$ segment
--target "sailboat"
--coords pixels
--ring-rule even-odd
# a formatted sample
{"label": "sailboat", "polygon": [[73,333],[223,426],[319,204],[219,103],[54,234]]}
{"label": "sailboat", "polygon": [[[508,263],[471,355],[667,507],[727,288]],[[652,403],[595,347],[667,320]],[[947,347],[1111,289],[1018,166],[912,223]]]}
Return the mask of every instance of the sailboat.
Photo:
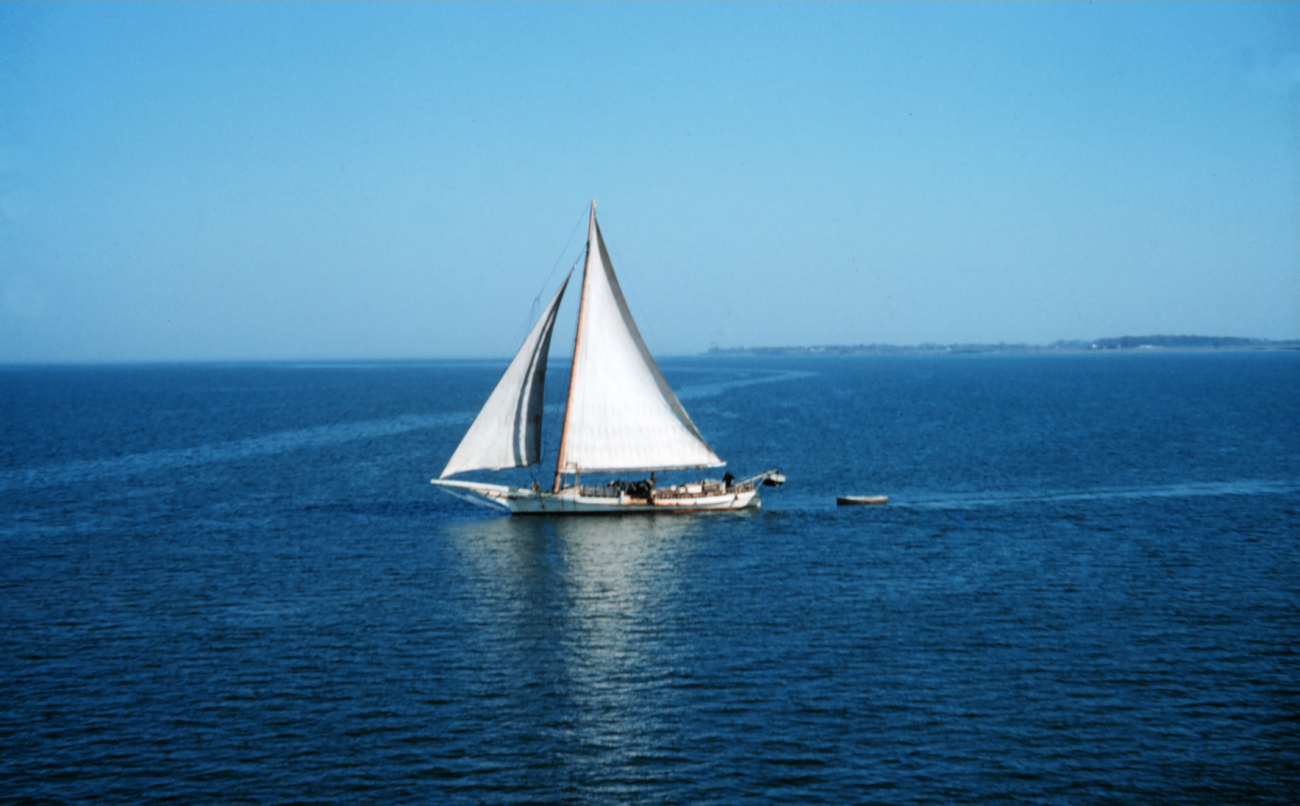
{"label": "sailboat", "polygon": [[[455,497],[515,514],[575,514],[736,510],[759,506],[758,485],[777,486],[786,480],[778,471],[768,471],[743,479],[705,480],[656,488],[655,472],[722,467],[724,463],[706,443],[657,367],[630,313],[603,241],[592,202],[572,365],[553,484],[548,492],[535,481],[530,488],[450,479],[452,475],[475,470],[500,470],[540,464],[544,382],[550,343],[558,309],[570,277],[566,277],[521,346],[438,478],[430,482]],[[628,483],[618,479],[602,485],[582,485],[582,474],[617,474],[648,471],[649,479]]]}

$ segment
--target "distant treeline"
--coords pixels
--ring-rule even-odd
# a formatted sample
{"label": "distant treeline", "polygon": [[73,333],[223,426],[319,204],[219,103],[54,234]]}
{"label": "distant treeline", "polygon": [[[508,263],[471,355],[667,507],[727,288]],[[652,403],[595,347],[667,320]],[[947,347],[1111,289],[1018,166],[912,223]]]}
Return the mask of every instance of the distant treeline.
{"label": "distant treeline", "polygon": [[1179,349],[1206,349],[1272,347],[1295,348],[1300,342],[1294,341],[1275,341],[1234,337],[1178,336],[1155,335],[1138,337],[1130,336],[1097,340],[1092,343],[1098,349],[1130,349],[1146,347],[1157,347]]}
{"label": "distant treeline", "polygon": [[953,353],[1032,352],[1153,349],[1198,350],[1225,349],[1229,350],[1300,349],[1300,340],[1277,341],[1236,337],[1149,335],[1098,339],[1091,341],[1060,341],[1047,345],[1033,345],[1020,343],[974,344],[945,344],[928,343],[917,345],[868,344],[807,346],[722,348],[715,346],[709,348],[708,353],[719,355],[823,355]]}

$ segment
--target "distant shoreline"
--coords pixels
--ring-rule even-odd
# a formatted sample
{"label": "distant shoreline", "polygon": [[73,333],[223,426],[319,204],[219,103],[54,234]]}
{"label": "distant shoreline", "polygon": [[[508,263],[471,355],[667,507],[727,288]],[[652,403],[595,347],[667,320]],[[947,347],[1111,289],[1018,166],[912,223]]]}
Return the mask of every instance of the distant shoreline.
{"label": "distant shoreline", "polygon": [[1279,341],[1233,337],[1151,335],[1147,336],[1128,336],[1091,340],[1060,341],[1045,345],[996,343],[992,344],[963,343],[945,344],[927,343],[916,345],[874,344],[723,348],[712,345],[706,355],[874,355],[972,353],[1073,353],[1119,351],[1251,351],[1300,350],[1300,340]]}

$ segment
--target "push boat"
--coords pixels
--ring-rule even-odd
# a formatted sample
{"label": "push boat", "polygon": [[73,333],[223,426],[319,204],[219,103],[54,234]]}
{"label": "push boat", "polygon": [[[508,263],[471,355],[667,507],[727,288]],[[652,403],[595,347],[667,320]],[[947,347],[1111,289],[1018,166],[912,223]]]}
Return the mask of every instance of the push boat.
{"label": "push boat", "polygon": [[838,506],[859,505],[886,505],[888,501],[888,496],[838,496],[836,500]]}
{"label": "push boat", "polygon": [[[430,482],[456,498],[513,514],[594,514],[726,511],[760,507],[759,486],[780,486],[786,478],[774,469],[735,481],[732,476],[658,487],[655,472],[722,467],[726,463],[708,446],[657,367],[629,311],[600,232],[592,202],[571,373],[553,483],[549,492],[535,482],[528,488],[448,478],[462,472],[526,467],[540,464],[544,382],[552,332],[570,272],[525,339],[439,477]],[[582,474],[648,473],[650,478],[629,483],[619,479],[601,485],[581,484]]]}

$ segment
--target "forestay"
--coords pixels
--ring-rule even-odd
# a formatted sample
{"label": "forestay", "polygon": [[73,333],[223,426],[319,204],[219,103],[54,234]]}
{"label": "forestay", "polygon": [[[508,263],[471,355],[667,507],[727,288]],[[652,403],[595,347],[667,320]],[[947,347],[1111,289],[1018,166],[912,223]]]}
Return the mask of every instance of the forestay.
{"label": "forestay", "polygon": [[593,206],[589,227],[588,248],[569,396],[557,473],[635,470],[659,470],[721,466],[725,463],[709,448],[657,368],[628,309],[599,230]]}
{"label": "forestay", "polygon": [[515,356],[439,477],[443,478],[468,470],[513,468],[537,464],[540,460],[541,429],[544,382],[550,342],[557,312],[569,278],[566,278]]}

